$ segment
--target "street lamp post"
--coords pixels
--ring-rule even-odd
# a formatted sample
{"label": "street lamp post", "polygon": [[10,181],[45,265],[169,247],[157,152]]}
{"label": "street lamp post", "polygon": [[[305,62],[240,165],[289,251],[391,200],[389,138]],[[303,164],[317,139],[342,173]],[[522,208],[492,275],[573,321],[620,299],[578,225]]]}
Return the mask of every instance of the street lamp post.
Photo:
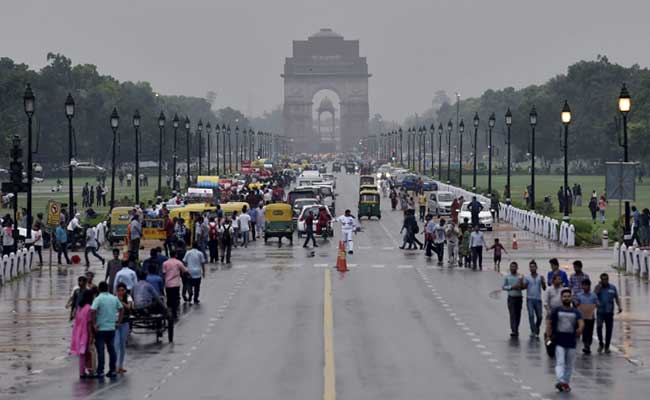
{"label": "street lamp post", "polygon": [[463,141],[464,125],[464,121],[462,118],[458,126],[459,138],[459,178],[458,183],[460,188],[462,188],[462,183],[463,165],[462,161],[463,151]]}
{"label": "street lamp post", "polygon": [[221,130],[223,138],[222,144],[223,150],[222,148],[223,168],[223,175],[227,174],[226,161],[226,153],[227,149],[226,148],[226,144],[227,128],[225,124],[222,124]]}
{"label": "street lamp post", "polygon": [[158,172],[158,187],[157,192],[158,196],[162,196],[162,153],[164,132],[164,128],[166,120],[164,113],[161,111],[158,119],[159,133],[159,149]]}
{"label": "street lamp post", "polygon": [[202,138],[203,124],[201,118],[197,126],[197,130],[196,134],[198,143],[198,170],[197,177],[202,174]]}
{"label": "street lamp post", "polygon": [[[28,179],[27,188],[27,215],[26,238],[31,240],[32,224],[33,217],[32,214],[32,186],[33,176],[32,153],[32,120],[35,110],[35,97],[31,88],[30,84],[27,84],[23,99],[24,101],[24,110],[28,118],[28,140],[27,163],[27,181]],[[14,201],[18,201],[15,198]]]}
{"label": "street lamp post", "polygon": [[450,179],[451,163],[451,133],[453,129],[453,124],[451,120],[449,120],[447,126],[448,136],[447,134],[448,150],[447,177],[447,184],[451,183]]}
{"label": "street lamp post", "polygon": [[442,155],[441,151],[442,145],[442,138],[443,130],[442,123],[439,123],[438,129],[439,139],[439,146],[438,169],[439,181],[442,181]]}
{"label": "street lamp post", "polygon": [[209,121],[208,121],[206,125],[207,146],[207,175],[211,175],[211,138],[210,138],[212,130],[212,127]]}
{"label": "street lamp post", "polygon": [[176,190],[178,184],[180,186],[176,179],[177,175],[176,169],[177,159],[177,132],[179,125],[179,119],[176,113],[172,121],[172,125],[174,130],[173,149],[172,172],[173,175],[172,180],[173,184],[171,189]]}
{"label": "street lamp post", "polygon": [[236,126],[235,131],[235,171],[236,169],[237,171],[240,160],[239,157],[239,128],[240,127]]}
{"label": "street lamp post", "polygon": [[564,144],[563,148],[564,154],[564,172],[563,201],[564,205],[563,209],[564,213],[563,220],[568,223],[569,219],[568,194],[568,159],[567,155],[568,151],[568,128],[572,118],[571,111],[566,99],[561,113],[561,119],[564,126]]}
{"label": "street lamp post", "polygon": [[473,177],[472,192],[476,192],[477,184],[477,136],[480,119],[477,112],[473,119],[474,132],[473,149]]}
{"label": "street lamp post", "polygon": [[191,178],[190,164],[191,166],[190,157],[190,121],[188,117],[186,116],[184,121],[184,125],[186,133],[186,141],[187,175],[187,188],[191,187],[190,186]]}
{"label": "street lamp post", "polygon": [[[623,119],[623,142],[622,146],[624,151],[624,155],[623,162],[629,162],[628,146],[627,115],[630,111],[631,107],[631,99],[625,84],[623,84],[621,90],[618,100],[618,107]],[[626,199],[625,204],[624,236],[625,243],[629,245],[631,244],[632,238],[630,223],[630,202]]]}
{"label": "street lamp post", "polygon": [[423,129],[421,126],[418,131],[418,169],[419,173],[422,173],[422,140],[424,136],[423,135]]}
{"label": "street lamp post", "polygon": [[433,123],[432,123],[429,129],[430,129],[430,134],[431,154],[431,176],[433,179],[434,175],[434,136],[435,128]]}
{"label": "street lamp post", "polygon": [[534,105],[530,112],[529,116],[529,120],[531,127],[532,132],[531,141],[531,189],[529,195],[530,209],[533,210],[535,209],[535,129],[537,122],[537,113]]}
{"label": "street lamp post", "polygon": [[492,113],[489,118],[488,125],[488,184],[488,197],[492,198],[492,129],[494,128],[496,119],[494,113]]}
{"label": "street lamp post", "polygon": [[227,127],[227,131],[228,151],[228,160],[229,168],[229,172],[231,175],[233,171],[232,166],[232,159],[231,138],[231,130],[229,124]]}
{"label": "street lamp post", "polygon": [[113,133],[112,150],[112,161],[111,190],[111,194],[109,206],[110,210],[114,209],[115,191],[115,180],[116,166],[115,168],[116,160],[116,143],[117,131],[119,124],[119,116],[116,108],[114,108],[110,117],[110,125]]}
{"label": "street lamp post", "polygon": [[65,104],[65,113],[68,120],[68,151],[69,161],[68,169],[69,175],[69,219],[73,218],[75,213],[74,206],[73,179],[73,154],[72,127],[72,118],[74,117],[75,109],[75,104],[73,99],[70,93],[69,93],[66,99]]}
{"label": "street lamp post", "polygon": [[217,165],[216,173],[218,177],[220,175],[219,156],[219,149],[220,135],[221,129],[218,123],[217,123],[215,127],[216,141],[216,150],[215,154],[216,160],[216,167]]}
{"label": "street lamp post", "polygon": [[132,120],[135,131],[135,179],[136,177],[135,186],[135,200],[136,204],[140,205],[140,199],[139,192],[140,186],[139,163],[139,154],[140,150],[139,139],[139,129],[141,121],[139,112],[136,110],[133,116]]}
{"label": "street lamp post", "polygon": [[506,204],[511,205],[511,133],[512,117],[512,113],[508,107],[505,117],[505,121],[507,128],[507,170],[506,191],[505,195],[506,199]]}

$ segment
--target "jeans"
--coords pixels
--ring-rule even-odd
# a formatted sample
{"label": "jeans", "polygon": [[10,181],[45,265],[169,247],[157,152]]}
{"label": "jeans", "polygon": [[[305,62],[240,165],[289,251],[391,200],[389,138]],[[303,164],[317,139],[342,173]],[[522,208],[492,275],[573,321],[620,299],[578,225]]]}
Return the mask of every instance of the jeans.
{"label": "jeans", "polygon": [[556,366],[555,368],[556,378],[558,382],[563,383],[569,384],[574,364],[576,353],[576,348],[567,348],[557,345],[555,351]]}
{"label": "jeans", "polygon": [[252,222],[251,220],[250,225],[251,225],[250,230],[251,239],[252,241],[256,241],[256,222]]}
{"label": "jeans", "polygon": [[449,263],[452,264],[456,263],[458,260],[458,242],[456,241],[448,241],[447,243],[448,259]]}
{"label": "jeans", "polygon": [[228,241],[222,241],[221,246],[221,261],[223,264],[224,260],[224,255],[225,257],[226,263],[230,263],[231,258],[231,254],[232,244]]}
{"label": "jeans", "polygon": [[518,334],[519,327],[521,318],[522,307],[523,303],[523,296],[508,296],[507,301],[508,308],[509,312],[511,333]]}
{"label": "jeans", "polygon": [[444,242],[436,243],[434,241],[434,252],[436,252],[438,260],[438,264],[442,264],[444,255]]}
{"label": "jeans", "polygon": [[472,268],[476,270],[477,262],[478,260],[478,266],[482,271],[482,255],[483,247],[477,246],[475,247],[471,247],[472,261]]}
{"label": "jeans", "polygon": [[115,333],[114,344],[117,360],[117,368],[123,368],[124,364],[124,360],[126,355],[126,348],[129,331],[130,327],[128,322],[124,322],[117,326]]}
{"label": "jeans", "polygon": [[242,238],[242,246],[247,247],[247,245],[249,241],[249,231],[243,231],[241,232]]}
{"label": "jeans", "polygon": [[612,334],[613,328],[613,323],[614,313],[603,313],[597,312],[597,334],[600,345],[603,345],[603,337],[602,332],[603,322],[605,325],[605,340],[604,344],[605,348],[609,348],[611,341]]}
{"label": "jeans", "polygon": [[168,287],[165,289],[167,306],[172,312],[172,319],[176,320],[178,316],[178,311],[180,300],[180,287]]}
{"label": "jeans", "polygon": [[115,330],[108,331],[97,331],[95,339],[95,344],[97,352],[98,361],[97,366],[97,375],[104,375],[105,358],[104,347],[106,346],[109,356],[109,373],[115,373],[116,367],[116,354],[114,344]]}
{"label": "jeans", "polygon": [[316,241],[314,235],[313,228],[311,228],[306,230],[306,239],[304,243],[303,247],[307,247],[310,239],[312,240],[314,246],[317,246]]}
{"label": "jeans", "polygon": [[532,334],[539,335],[541,323],[543,319],[542,316],[542,299],[527,299],[527,307],[530,329]]}
{"label": "jeans", "polygon": [[192,296],[194,299],[194,303],[197,303],[199,300],[200,288],[201,282],[201,278],[189,278],[189,283],[190,287],[189,294],[189,301],[192,301]]}
{"label": "jeans", "polygon": [[601,223],[604,223],[605,221],[605,210],[599,210],[600,215],[600,219]]}
{"label": "jeans", "polygon": [[97,253],[97,247],[87,246],[85,249],[85,256],[86,266],[89,266],[89,259],[88,254],[91,253],[98,259],[103,263],[106,261]]}
{"label": "jeans", "polygon": [[210,253],[209,261],[210,263],[217,262],[218,258],[218,241],[215,239],[208,241],[209,255]]}
{"label": "jeans", "polygon": [[421,205],[420,207],[419,205],[419,217],[420,221],[424,221],[424,219],[426,211],[426,207]]}
{"label": "jeans", "polygon": [[38,254],[39,260],[39,264],[41,267],[43,263],[42,254],[42,246],[36,245],[33,247],[35,248],[35,252]]}
{"label": "jeans", "polygon": [[594,324],[595,323],[594,319],[583,319],[584,323],[584,327],[582,335],[582,339],[584,347],[585,348],[589,350],[593,340],[593,336]]}

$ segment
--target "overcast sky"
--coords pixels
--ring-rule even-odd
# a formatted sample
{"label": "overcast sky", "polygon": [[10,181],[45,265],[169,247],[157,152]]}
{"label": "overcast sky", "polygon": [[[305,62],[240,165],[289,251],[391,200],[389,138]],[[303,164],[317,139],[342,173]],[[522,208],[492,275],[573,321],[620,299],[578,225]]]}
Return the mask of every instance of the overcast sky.
{"label": "overcast sky", "polygon": [[122,80],[149,81],[160,93],[204,96],[209,89],[218,92],[217,106],[233,105],[247,114],[259,114],[281,103],[283,95],[281,74],[285,57],[291,56],[291,41],[305,38],[326,26],[349,39],[360,39],[361,56],[367,57],[370,73],[370,114],[380,113],[387,119],[401,120],[406,114],[423,110],[429,106],[435,90],[444,89],[451,95],[458,90],[463,97],[478,95],[488,88],[517,87],[543,82],[556,74],[565,72],[567,65],[581,59],[595,59],[597,54],[606,54],[611,61],[627,65],[637,63],[647,67],[650,63],[650,0],[316,0],[20,0],[3,2],[0,17],[0,54],[39,68],[44,65],[47,51],[61,52],[77,63],[95,63],[101,72]]}

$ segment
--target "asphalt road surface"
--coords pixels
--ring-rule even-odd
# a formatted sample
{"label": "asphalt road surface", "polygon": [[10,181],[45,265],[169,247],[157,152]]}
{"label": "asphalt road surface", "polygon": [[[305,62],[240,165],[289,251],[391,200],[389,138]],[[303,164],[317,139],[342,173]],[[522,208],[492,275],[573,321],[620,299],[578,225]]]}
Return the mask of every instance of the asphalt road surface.
{"label": "asphalt road surface", "polygon": [[[126,359],[127,375],[116,380],[80,382],[77,376],[77,360],[72,358],[55,370],[47,370],[47,378],[10,398],[17,399],[218,399],[238,400],[317,399],[391,400],[398,399],[539,399],[568,397],[554,390],[553,362],[546,355],[541,340],[530,339],[525,307],[519,340],[510,340],[505,295],[500,290],[501,276],[487,268],[480,272],[462,269],[439,268],[420,251],[397,250],[401,221],[400,212],[392,212],[384,197],[382,220],[362,221],[363,231],[355,236],[355,253],[346,259],[351,270],[343,275],[334,269],[340,227],[336,226],[336,237],[314,250],[301,248],[302,243],[294,236],[294,246],[277,247],[277,243],[258,241],[247,248],[235,250],[232,269],[224,270],[213,264],[201,291],[201,306],[187,307],[177,328],[175,344],[156,344],[150,336],[132,336]],[[628,399],[644,397],[649,371],[631,363],[617,351],[609,355],[578,356],[570,396],[577,399]],[[338,175],[337,210],[351,209],[356,215],[358,175]]]}

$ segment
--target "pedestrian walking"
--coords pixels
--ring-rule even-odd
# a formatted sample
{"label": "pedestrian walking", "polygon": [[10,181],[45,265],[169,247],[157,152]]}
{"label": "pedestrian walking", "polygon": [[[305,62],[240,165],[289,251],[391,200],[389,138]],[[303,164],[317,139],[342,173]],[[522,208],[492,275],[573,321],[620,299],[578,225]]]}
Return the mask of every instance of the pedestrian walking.
{"label": "pedestrian walking", "polygon": [[209,260],[210,263],[216,263],[218,260],[219,235],[218,230],[218,225],[214,217],[209,217],[208,242],[208,246],[210,255]]}
{"label": "pedestrian walking", "polygon": [[129,261],[126,260],[122,260],[122,267],[117,273],[115,277],[114,285],[113,289],[113,293],[117,294],[117,288],[120,283],[124,283],[129,293],[137,281],[137,276],[135,271],[129,267]]}
{"label": "pedestrian walking", "polygon": [[103,267],[105,264],[105,259],[99,255],[97,251],[99,246],[97,239],[97,232],[95,228],[91,227],[86,227],[86,244],[85,251],[86,271],[90,266],[88,254],[92,253],[94,257],[100,260]]}
{"label": "pedestrian walking", "polygon": [[437,254],[438,266],[443,266],[444,250],[444,246],[447,239],[446,236],[445,221],[442,217],[436,225],[435,224],[434,231],[434,237],[433,241],[434,247],[434,252]]}
{"label": "pedestrian walking", "polygon": [[123,368],[126,355],[126,349],[127,341],[130,329],[130,323],[127,317],[133,312],[133,298],[127,293],[127,289],[125,283],[119,283],[117,286],[116,296],[123,308],[123,320],[116,326],[114,344],[116,355],[116,371],[119,375],[128,371]]}
{"label": "pedestrian walking", "polygon": [[472,227],[478,227],[479,225],[479,215],[481,210],[483,210],[483,205],[478,201],[476,196],[473,196],[472,201],[469,203],[468,208],[470,212],[471,216],[471,223]]}
{"label": "pedestrian walking", "polygon": [[502,252],[508,253],[507,252],[502,244],[501,245],[499,238],[495,238],[494,240],[494,244],[487,249],[488,251],[492,250],[494,251],[493,258],[494,264],[494,268],[496,272],[500,272],[500,265],[502,258]]}
{"label": "pedestrian walking", "polygon": [[171,311],[173,320],[176,321],[178,318],[178,310],[180,301],[181,274],[188,271],[181,261],[177,259],[177,252],[174,248],[170,253],[170,258],[163,263],[163,271],[165,282],[165,290],[167,306]]}
{"label": "pedestrian walking", "polygon": [[426,257],[431,258],[433,254],[433,250],[435,234],[435,228],[436,224],[433,220],[433,216],[431,214],[427,214],[424,227],[425,243],[425,253]]}
{"label": "pedestrian walking", "polygon": [[70,310],[69,320],[72,321],[75,317],[81,298],[82,294],[87,288],[87,278],[84,276],[78,276],[78,286],[73,290],[71,294],[68,298],[65,308]]}
{"label": "pedestrian walking", "polygon": [[57,253],[58,264],[61,265],[61,255],[64,254],[66,262],[70,266],[71,262],[68,256],[68,248],[67,250],[68,242],[68,234],[65,228],[65,222],[60,222],[58,226],[55,231],[55,246]]}
{"label": "pedestrian walking", "polygon": [[573,262],[574,273],[569,277],[569,287],[572,291],[575,300],[578,293],[582,292],[582,281],[586,280],[590,280],[590,276],[583,272],[583,264],[579,259]]}
{"label": "pedestrian walking", "polygon": [[561,276],[557,273],[551,274],[550,285],[546,291],[544,295],[544,306],[546,311],[546,315],[549,317],[553,310],[561,306],[562,304],[562,300],[561,296],[562,290],[566,287],[562,286],[562,281]]}
{"label": "pedestrian walking", "polygon": [[551,271],[548,272],[547,277],[547,282],[551,282],[553,274],[558,274],[561,278],[561,282],[563,287],[569,287],[569,282],[568,277],[565,271],[561,270],[559,267],[559,262],[556,257],[549,260],[549,266],[550,264]]}
{"label": "pedestrian walking", "polygon": [[607,202],[604,196],[602,194],[598,202],[598,206],[600,218],[601,223],[604,224],[606,220],[605,215],[606,210],[607,206]]}
{"label": "pedestrian walking", "polygon": [[474,225],[474,230],[470,236],[470,246],[472,258],[472,267],[475,271],[478,265],[479,270],[482,270],[482,256],[483,248],[486,246],[484,236],[480,230],[478,225]]}
{"label": "pedestrian walking", "polygon": [[172,220],[168,214],[165,220],[165,237],[164,248],[166,257],[169,257],[169,252],[173,247],[175,243],[176,239],[175,231],[176,217]]}
{"label": "pedestrian walking", "polygon": [[121,324],[123,317],[123,307],[121,303],[117,298],[108,292],[108,286],[106,282],[100,282],[98,286],[99,294],[94,300],[91,306],[93,323],[96,334],[95,344],[98,358],[97,371],[97,378],[102,380],[104,376],[105,358],[105,347],[109,355],[109,372],[105,375],[111,379],[116,377],[116,354],[114,346],[115,330],[117,325]]}
{"label": "pedestrian walking", "polygon": [[120,250],[116,248],[112,249],[113,258],[108,263],[106,270],[105,280],[108,284],[110,293],[113,293],[113,289],[117,273],[121,270],[122,266],[122,260],[119,259],[120,254]]}
{"label": "pedestrian walking", "polygon": [[426,196],[422,190],[418,196],[419,215],[419,219],[422,223],[424,221],[426,210],[427,200]]}
{"label": "pedestrian walking", "polygon": [[398,201],[398,197],[397,193],[394,188],[391,188],[390,190],[389,199],[390,197],[391,207],[392,211],[395,211],[397,206]]}
{"label": "pedestrian walking", "polygon": [[130,224],[129,243],[129,252],[134,255],[135,259],[139,259],[140,242],[142,235],[142,226],[139,218],[137,213],[133,214]]}
{"label": "pedestrian walking", "polygon": [[226,217],[223,224],[219,228],[219,235],[221,238],[221,263],[224,263],[224,257],[226,263],[229,264],[231,263],[231,254],[234,231],[230,218]]}
{"label": "pedestrian walking", "polygon": [[232,218],[232,226],[233,230],[232,241],[232,246],[236,248],[238,247],[239,234],[240,230],[239,225],[239,216],[237,212],[238,211],[233,211]]}
{"label": "pedestrian walking", "polygon": [[354,247],[353,240],[353,233],[357,232],[359,228],[357,219],[351,215],[351,212],[348,208],[343,215],[337,218],[337,220],[341,225],[341,240],[345,243],[348,253],[349,254],[353,254]]}
{"label": "pedestrian walking", "polygon": [[315,240],[314,233],[313,223],[314,221],[313,213],[312,211],[308,211],[308,213],[304,220],[305,232],[306,238],[303,247],[306,248],[308,247],[309,241],[311,239],[313,243],[313,247],[318,247]]}
{"label": "pedestrian walking", "polygon": [[641,213],[639,218],[640,232],[640,242],[642,246],[648,246],[650,243],[650,211],[648,208],[644,208]]}
{"label": "pedestrian walking", "polygon": [[510,273],[504,277],[502,289],[508,291],[507,302],[510,320],[511,337],[516,338],[519,334],[519,328],[523,303],[522,290],[524,288],[523,277],[518,272],[518,264],[514,261],[510,263]]}
{"label": "pedestrian walking", "polygon": [[189,301],[191,302],[193,297],[194,304],[198,305],[200,302],[199,298],[201,282],[201,278],[205,278],[205,267],[206,259],[204,253],[199,248],[198,244],[194,242],[194,247],[185,254],[183,261],[190,276],[190,286],[191,290],[189,294]]}
{"label": "pedestrian walking", "polygon": [[79,302],[79,308],[76,313],[74,319],[74,323],[71,336],[70,352],[79,357],[79,375],[80,379],[85,379],[93,377],[92,355],[91,348],[93,342],[94,334],[92,323],[92,318],[91,305],[94,299],[94,294],[90,291],[85,291],[81,293],[81,298]]}
{"label": "pedestrian walking", "polygon": [[561,306],[553,310],[546,324],[546,336],[552,340],[555,346],[555,358],[556,362],[555,371],[557,383],[556,388],[561,392],[571,392],[570,382],[571,376],[573,370],[576,353],[576,345],[577,339],[582,333],[584,326],[584,322],[580,312],[572,307],[572,293],[570,289],[564,288],[561,293]]}
{"label": "pedestrian walking", "polygon": [[588,207],[590,211],[593,223],[595,224],[596,223],[598,208],[598,202],[596,198],[597,197],[591,197],[590,201],[589,202]]}
{"label": "pedestrian walking", "polygon": [[35,252],[39,258],[39,262],[38,266],[43,266],[42,249],[44,244],[42,226],[40,222],[36,222],[32,231],[32,238],[31,243],[33,244]]}
{"label": "pedestrian walking", "polygon": [[461,234],[459,228],[455,224],[453,220],[449,219],[445,226],[445,236],[447,243],[448,263],[451,268],[457,263],[461,264],[458,254],[459,238]]}
{"label": "pedestrian walking", "polygon": [[461,227],[461,238],[459,248],[459,255],[461,259],[462,264],[461,266],[465,268],[469,268],[471,264],[471,258],[470,241],[471,233],[468,228],[463,230]]}
{"label": "pedestrian walking", "polygon": [[[609,277],[607,273],[600,274],[600,281],[593,290],[598,298],[597,315],[597,334],[599,342],[598,353],[604,352],[610,354],[610,345],[613,331],[614,315],[614,303],[618,308],[618,314],[622,313],[622,309],[617,289],[614,285],[609,283]],[[605,324],[605,337],[603,341],[602,329]]]}
{"label": "pedestrian walking", "polygon": [[594,324],[595,322],[594,317],[595,311],[598,305],[598,297],[591,290],[591,282],[588,278],[581,282],[581,290],[574,299],[574,302],[578,310],[580,311],[584,321],[584,329],[582,337],[583,345],[583,353],[587,355],[591,354],[591,346],[593,339]]}
{"label": "pedestrian walking", "polygon": [[242,238],[242,247],[247,248],[249,240],[250,227],[250,223],[251,219],[248,213],[247,206],[243,206],[242,212],[239,216],[238,221],[239,228]]}
{"label": "pedestrian walking", "polygon": [[526,291],[526,301],[531,337],[535,338],[539,337],[541,324],[543,318],[542,311],[542,291],[546,289],[546,283],[543,276],[539,275],[537,271],[538,268],[535,260],[530,260],[529,267],[530,274],[524,277],[523,287]]}
{"label": "pedestrian walking", "polygon": [[250,235],[249,233],[250,240],[255,241],[257,236],[256,231],[257,218],[258,210],[259,209],[255,207],[255,201],[250,207],[248,213],[250,220]]}

